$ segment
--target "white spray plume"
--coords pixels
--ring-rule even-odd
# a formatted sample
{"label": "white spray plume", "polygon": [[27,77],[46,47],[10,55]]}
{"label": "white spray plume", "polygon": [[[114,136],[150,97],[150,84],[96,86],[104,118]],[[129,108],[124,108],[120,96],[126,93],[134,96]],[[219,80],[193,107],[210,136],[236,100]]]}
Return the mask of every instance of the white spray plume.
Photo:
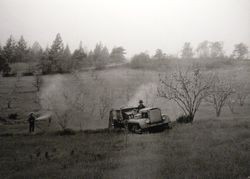
{"label": "white spray plume", "polygon": [[52,117],[53,113],[51,112],[45,112],[47,113],[43,114],[36,119],[37,120],[47,120]]}
{"label": "white spray plume", "polygon": [[42,87],[40,95],[41,103],[43,109],[47,110],[50,106],[51,105],[50,102],[52,102],[63,110],[66,110],[67,106],[64,102],[62,96],[63,91],[65,88],[63,84],[63,82],[64,78],[60,75],[56,75],[49,78],[45,85],[45,86]]}
{"label": "white spray plume", "polygon": [[146,106],[151,106],[155,105],[157,93],[157,85],[154,83],[149,83],[145,84],[142,84],[136,91],[133,97],[129,100],[128,105],[129,106],[137,106],[139,104],[139,100],[143,100],[143,101]]}
{"label": "white spray plume", "polygon": [[52,117],[60,126],[65,120],[67,124],[65,124],[68,128],[77,129],[91,129],[102,128],[107,127],[107,121],[96,121],[99,119],[98,102],[100,95],[104,95],[103,92],[103,88],[99,88],[101,84],[98,82],[94,81],[86,76],[85,75],[83,79],[81,76],[77,77],[73,75],[54,75],[45,80],[44,86],[42,87],[40,95],[40,100],[43,110],[52,111]]}
{"label": "white spray plume", "polygon": [[166,99],[162,98],[157,95],[158,91],[157,90],[158,85],[155,83],[154,83],[150,82],[152,83],[143,84],[140,86],[139,86],[134,95],[129,101],[128,104],[128,106],[137,106],[139,101],[139,100],[143,100],[146,107],[159,107],[162,111],[162,113],[167,115],[169,116],[171,120],[175,120],[182,112],[179,108],[173,101],[169,101]]}

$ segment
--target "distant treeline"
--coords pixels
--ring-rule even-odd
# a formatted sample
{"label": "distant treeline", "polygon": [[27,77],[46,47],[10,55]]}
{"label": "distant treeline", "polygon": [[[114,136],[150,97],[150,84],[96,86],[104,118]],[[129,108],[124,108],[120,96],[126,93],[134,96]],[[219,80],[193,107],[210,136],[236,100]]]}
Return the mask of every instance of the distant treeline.
{"label": "distant treeline", "polygon": [[76,70],[84,68],[92,67],[96,69],[100,69],[104,68],[107,64],[116,63],[124,63],[125,59],[125,49],[122,47],[114,47],[110,53],[108,48],[100,43],[96,44],[95,48],[89,52],[83,49],[81,41],[78,48],[71,52],[69,46],[64,44],[60,34],[58,33],[55,39],[50,47],[43,49],[37,41],[29,48],[27,44],[22,35],[17,42],[11,35],[8,39],[3,47],[0,46],[0,71],[2,71],[3,75],[7,75],[12,73],[11,65],[18,63],[25,63],[29,64],[30,68],[28,73],[39,72],[43,74],[60,73],[67,73],[73,70]]}
{"label": "distant treeline", "polygon": [[203,41],[198,45],[196,49],[193,48],[189,42],[185,42],[182,49],[180,54],[175,56],[173,55],[168,55],[161,50],[162,49],[157,49],[153,56],[149,56],[147,53],[143,52],[139,54],[134,55],[131,60],[130,65],[133,68],[152,68],[150,69],[165,67],[169,67],[169,63],[180,61],[178,62],[184,63],[197,62],[204,65],[206,67],[210,68],[214,68],[219,67],[226,64],[232,64],[233,61],[238,60],[243,60],[248,58],[248,49],[247,45],[243,44],[244,43],[235,44],[233,52],[228,56],[225,53],[223,47],[223,42],[215,42]]}
{"label": "distant treeline", "polygon": [[[85,68],[103,69],[110,64],[127,62],[126,61],[125,55],[127,51],[122,47],[115,47],[109,52],[108,48],[101,43],[96,44],[95,48],[88,52],[82,47],[82,41],[78,48],[71,52],[69,46],[64,44],[59,32],[51,46],[43,49],[37,41],[30,48],[22,35],[17,42],[11,35],[4,46],[0,47],[0,71],[5,77],[21,70],[14,69],[18,67],[12,64],[23,63],[28,64],[28,67],[25,73],[29,74],[33,74],[36,72],[44,74],[59,73],[67,73],[75,70],[79,70]],[[194,49],[189,42],[185,42],[180,55],[176,56],[166,54],[161,49],[157,49],[154,55],[151,56],[144,52],[134,55],[129,62],[129,66],[132,68],[156,68],[166,66],[168,66],[169,61],[174,61],[180,59],[196,59],[200,60],[205,59],[209,60],[234,59],[242,60],[243,59],[247,59],[248,53],[248,48],[244,43],[235,44],[233,52],[230,56],[226,56],[223,49],[223,42],[216,42],[203,41]]]}

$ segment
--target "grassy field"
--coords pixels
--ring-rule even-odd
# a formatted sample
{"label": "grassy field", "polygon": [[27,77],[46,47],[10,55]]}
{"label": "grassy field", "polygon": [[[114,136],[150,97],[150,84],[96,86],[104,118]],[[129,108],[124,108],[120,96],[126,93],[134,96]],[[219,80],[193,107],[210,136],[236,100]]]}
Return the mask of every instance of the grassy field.
{"label": "grassy field", "polygon": [[158,133],[138,135],[121,132],[113,132],[103,131],[99,133],[85,133],[81,132],[71,136],[60,136],[53,133],[49,133],[42,135],[30,135],[4,136],[0,137],[1,144],[0,153],[0,178],[247,178],[250,174],[250,121],[245,119],[238,118],[237,120],[209,120],[197,121],[192,124],[182,125],[177,125],[173,129]]}
{"label": "grassy field", "polygon": [[[2,94],[0,104],[2,108],[0,116],[5,118],[12,113],[18,113],[18,122],[11,122],[7,124],[0,122],[0,174],[0,178],[247,178],[250,174],[250,98],[248,97],[244,106],[236,106],[234,115],[230,112],[227,106],[224,107],[220,117],[215,117],[215,111],[211,105],[203,103],[196,116],[193,124],[176,125],[171,129],[159,133],[136,135],[127,133],[123,131],[114,131],[100,130],[89,132],[78,132],[74,135],[62,136],[58,134],[55,120],[50,126],[44,123],[38,124],[41,129],[36,128],[36,133],[32,135],[28,134],[28,125],[25,121],[30,111],[39,111],[43,105],[36,102],[38,96],[42,97],[45,91],[49,91],[58,104],[63,103],[56,96],[62,89],[71,93],[75,83],[71,75],[55,75],[43,76],[44,84],[38,94],[33,85],[34,77],[22,77],[18,82],[16,78],[2,78],[0,82],[0,93]],[[91,94],[88,99],[87,105],[97,104],[103,89],[108,88],[112,94],[110,108],[131,105],[137,105],[138,99],[144,99],[146,106],[158,106],[174,120],[181,112],[174,104],[163,99],[155,97],[155,83],[158,79],[159,72],[143,70],[135,70],[123,68],[92,72],[84,72],[80,74],[84,82],[86,89],[91,89]],[[103,120],[99,119],[99,106],[97,105],[91,116],[85,116],[81,113],[74,116],[77,120],[75,124],[79,128],[79,121],[83,122],[83,129],[89,129],[106,128],[108,124],[108,112]],[[236,74],[240,71],[245,71],[243,76],[250,73],[249,65],[245,65],[235,69],[224,69],[219,71],[228,74]],[[16,83],[16,87],[11,108],[7,110],[6,105],[11,90]]]}
{"label": "grassy field", "polygon": [[[181,113],[177,105],[162,98],[157,97],[156,85],[157,86],[159,72],[143,70],[134,70],[126,68],[120,68],[114,69],[93,72],[83,72],[79,74],[83,82],[83,87],[80,88],[85,90],[89,94],[86,99],[81,101],[88,107],[94,106],[95,109],[86,116],[86,112],[80,113],[73,117],[77,120],[71,122],[76,130],[80,119],[83,124],[83,129],[103,128],[107,126],[108,112],[110,108],[119,108],[125,106],[137,106],[139,99],[143,99],[146,106],[156,106],[161,108],[163,112],[169,115],[172,120],[175,120]],[[40,93],[37,93],[33,85],[34,81],[34,77],[23,77],[18,81],[14,78],[2,78],[0,82],[0,92],[1,96],[0,105],[2,109],[1,112],[1,117],[6,117],[12,113],[18,113],[20,120],[25,120],[31,111],[40,111],[43,106],[37,103],[37,96],[41,98],[46,97],[46,93],[50,94],[48,98],[57,104],[57,108],[64,108],[59,105],[65,103],[62,98],[64,92],[68,92],[71,99],[74,93],[78,92],[75,86],[76,82],[72,79],[72,75],[66,74],[62,75],[53,75],[43,76],[43,82]],[[240,79],[248,81],[247,78],[250,74],[250,65],[245,65],[237,68],[219,70],[219,72],[231,75],[238,75]],[[247,109],[249,108],[236,106],[236,113],[232,114],[229,110],[226,104],[222,111],[221,116],[222,118],[239,117],[250,116],[250,110]],[[206,119],[210,117],[215,117],[215,112],[213,108],[210,104],[202,103],[197,115],[197,120]],[[100,121],[100,99],[105,96],[109,96],[108,100],[110,103],[105,113],[104,119]],[[11,95],[13,99],[10,110],[7,107],[7,102]],[[9,94],[15,84],[17,86],[13,95]],[[105,89],[109,89],[106,95]]]}
{"label": "grassy field", "polygon": [[[15,77],[0,78],[0,101],[1,117],[6,117],[10,114],[13,113],[17,113],[21,119],[22,118],[27,117],[27,113],[28,113],[33,110],[39,110],[39,104],[35,102],[36,100],[36,90],[33,84],[34,79],[30,76],[26,77],[23,77],[19,80]],[[7,104],[9,100],[11,100],[11,104],[9,109],[7,106]]]}

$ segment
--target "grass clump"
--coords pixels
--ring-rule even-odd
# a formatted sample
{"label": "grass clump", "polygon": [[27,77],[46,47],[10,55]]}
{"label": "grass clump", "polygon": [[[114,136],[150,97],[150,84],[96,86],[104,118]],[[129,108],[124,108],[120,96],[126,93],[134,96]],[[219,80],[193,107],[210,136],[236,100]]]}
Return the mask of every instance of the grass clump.
{"label": "grass clump", "polygon": [[62,131],[58,131],[57,134],[61,136],[70,135],[75,135],[76,133],[76,131],[72,129],[68,128],[64,129]]}
{"label": "grass clump", "polygon": [[189,115],[181,115],[183,116],[179,116],[176,120],[177,123],[191,123],[193,121],[193,117],[192,117]]}

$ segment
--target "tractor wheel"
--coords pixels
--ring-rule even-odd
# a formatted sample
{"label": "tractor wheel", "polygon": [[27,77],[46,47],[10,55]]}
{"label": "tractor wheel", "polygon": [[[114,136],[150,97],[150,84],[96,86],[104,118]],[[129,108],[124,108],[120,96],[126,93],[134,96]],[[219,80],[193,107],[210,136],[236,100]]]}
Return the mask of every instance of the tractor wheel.
{"label": "tractor wheel", "polygon": [[172,124],[170,123],[167,124],[167,129],[172,129]]}
{"label": "tractor wheel", "polygon": [[131,126],[131,131],[134,133],[141,134],[142,132],[142,131],[139,125],[138,124],[134,124],[132,125]]}

